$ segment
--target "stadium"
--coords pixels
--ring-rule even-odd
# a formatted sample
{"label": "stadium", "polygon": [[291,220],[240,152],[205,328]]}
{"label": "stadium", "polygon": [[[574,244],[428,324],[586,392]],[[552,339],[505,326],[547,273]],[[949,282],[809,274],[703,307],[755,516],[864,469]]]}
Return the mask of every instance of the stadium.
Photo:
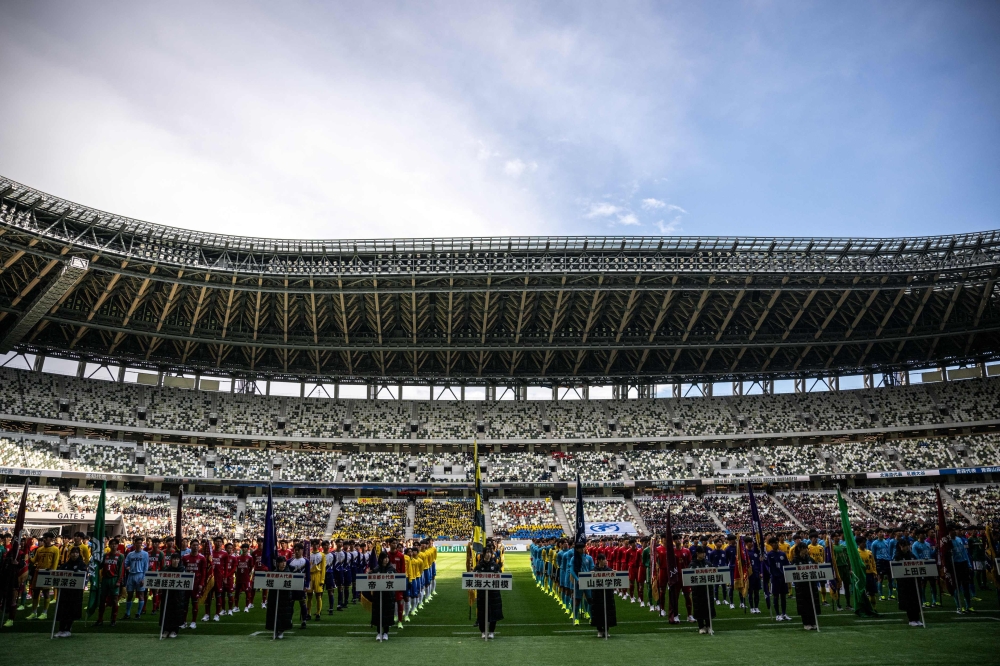
{"label": "stadium", "polygon": [[[251,541],[261,536],[267,493],[272,493],[278,539],[434,539],[445,577],[464,570],[478,487],[482,488],[485,535],[506,543],[523,598],[507,602],[521,613],[501,634],[527,636],[584,633],[532,585],[526,554],[532,540],[574,536],[579,492],[587,524],[624,535],[663,535],[670,509],[673,530],[688,535],[753,535],[748,493],[753,487],[764,533],[829,536],[841,528],[836,492],[841,489],[858,536],[936,531],[939,491],[947,521],[974,535],[1000,518],[1000,366],[999,238],[997,232],[935,237],[865,239],[624,237],[407,239],[372,241],[294,241],[207,235],[115,216],[0,178],[0,251],[4,366],[0,371],[2,518],[11,529],[25,478],[30,479],[25,526],[33,536],[93,531],[100,488],[107,488],[106,530],[127,539],[172,535],[183,490],[183,537]],[[405,639],[461,635],[464,600],[455,580],[428,609],[434,621],[392,632]],[[619,598],[620,634],[652,641],[672,625]],[[964,625],[997,618],[992,598],[977,603],[977,616],[957,614],[945,607],[928,606],[928,623]],[[361,611],[309,623],[308,635],[357,636]],[[249,635],[250,614],[201,624],[199,633]],[[752,632],[757,617],[723,603],[716,622]],[[849,630],[865,621],[846,611],[823,618],[824,629]],[[135,640],[156,631],[155,617],[115,628]],[[18,630],[48,632],[47,622],[13,623]]]}

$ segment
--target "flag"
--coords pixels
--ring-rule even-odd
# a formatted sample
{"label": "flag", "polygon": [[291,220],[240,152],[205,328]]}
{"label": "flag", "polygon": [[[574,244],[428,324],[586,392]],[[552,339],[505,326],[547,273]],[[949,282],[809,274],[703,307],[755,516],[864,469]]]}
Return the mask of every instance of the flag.
{"label": "flag", "polygon": [[473,523],[472,546],[475,553],[481,553],[485,548],[486,532],[483,493],[480,467],[478,457],[478,442],[474,439],[473,461],[475,478],[475,505]]}
{"label": "flag", "polygon": [[750,566],[750,558],[747,552],[745,542],[742,536],[737,536],[737,555],[734,570],[733,586],[743,597],[747,596],[749,586]]}
{"label": "flag", "polygon": [[937,536],[937,563],[940,577],[949,593],[954,594],[955,588],[955,583],[953,571],[948,565],[951,560],[951,545],[948,536],[948,528],[939,488],[935,488],[937,511],[937,521],[938,525]]}
{"label": "flag", "polygon": [[178,551],[182,550],[181,546],[182,536],[182,516],[183,494],[183,487],[180,487],[178,494],[175,527],[175,544]]}
{"label": "flag", "polygon": [[752,488],[752,483],[747,481],[747,489],[749,497],[749,503],[751,518],[751,526],[753,533],[753,537],[757,547],[758,558],[762,563],[765,558],[765,547],[762,529],[762,525],[756,500]]}
{"label": "flag", "polygon": [[584,507],[581,478],[578,471],[576,485],[576,504],[575,545],[586,545],[586,533]]}
{"label": "flag", "polygon": [[90,583],[90,591],[88,602],[87,615],[93,614],[97,609],[100,597],[100,572],[103,565],[105,541],[106,481],[103,481],[96,513],[93,534],[90,544],[91,558],[88,567],[88,579]]}
{"label": "flag", "polygon": [[865,566],[859,554],[848,514],[848,506],[838,487],[837,496],[843,533],[851,569],[851,581],[844,581],[845,591],[851,595],[856,614],[866,616],[873,616],[877,615],[867,595]]}
{"label": "flag", "polygon": [[666,579],[668,586],[673,582],[680,582],[680,576],[674,550],[670,509],[668,504],[665,536],[666,544]]}
{"label": "flag", "polygon": [[20,549],[22,545],[21,541],[22,533],[24,527],[26,511],[26,505],[29,488],[29,480],[26,479],[23,488],[16,515],[13,533],[13,539],[16,541],[12,545],[11,551],[15,553]]}
{"label": "flag", "polygon": [[270,571],[275,571],[275,560],[277,545],[273,511],[273,502],[272,489],[269,483],[266,509],[263,542],[263,547],[261,561],[264,566]]}

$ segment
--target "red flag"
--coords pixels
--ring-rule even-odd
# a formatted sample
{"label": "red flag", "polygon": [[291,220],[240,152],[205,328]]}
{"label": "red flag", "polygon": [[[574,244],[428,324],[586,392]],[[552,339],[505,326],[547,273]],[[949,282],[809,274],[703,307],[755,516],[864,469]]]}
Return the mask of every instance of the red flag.
{"label": "red flag", "polygon": [[951,544],[948,538],[948,529],[939,488],[935,488],[937,509],[937,520],[938,524],[937,539],[937,563],[939,571],[939,575],[949,592],[953,593],[955,589],[954,573],[948,565],[951,561]]}

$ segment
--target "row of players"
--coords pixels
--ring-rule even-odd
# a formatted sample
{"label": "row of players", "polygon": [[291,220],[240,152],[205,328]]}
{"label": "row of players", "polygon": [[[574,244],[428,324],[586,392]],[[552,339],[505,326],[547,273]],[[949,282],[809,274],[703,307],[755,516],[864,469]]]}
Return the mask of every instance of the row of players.
{"label": "row of players", "polygon": [[[130,545],[113,537],[107,543],[98,577],[99,602],[96,626],[102,625],[106,611],[110,606],[110,624],[115,627],[120,603],[125,602],[125,619],[131,619],[134,602],[137,620],[144,612],[147,601],[151,600],[154,613],[161,607],[161,593],[145,589],[145,574],[169,569],[170,560],[176,556],[180,570],[195,574],[193,590],[185,597],[185,604],[175,629],[195,629],[201,604],[205,605],[201,622],[229,617],[241,609],[249,613],[255,601],[254,573],[270,570],[264,561],[264,539],[257,539],[256,549],[243,542],[237,552],[235,544],[216,536],[213,540],[181,539],[178,545],[173,538],[135,537]],[[328,596],[328,615],[347,608],[349,602],[357,604],[361,593],[356,584],[357,576],[377,567],[376,551],[388,550],[397,571],[407,573],[407,595],[398,599],[398,623],[400,627],[424,604],[428,594],[433,592],[437,551],[431,539],[398,541],[394,538],[383,544],[350,540],[280,540],[275,554],[292,572],[306,574],[305,592],[300,600],[300,623],[322,620],[324,590]],[[48,606],[56,599],[52,591],[37,586],[37,572],[49,569],[87,567],[95,542],[79,531],[72,539],[64,542],[48,532],[40,544],[30,537],[18,554],[17,591],[7,602],[5,628],[13,625],[17,611],[27,610],[29,600],[32,608],[25,620],[47,619]],[[0,562],[12,545],[11,535],[5,534],[0,542]],[[59,632],[68,634],[74,617]],[[261,592],[266,610],[267,590]]]}
{"label": "row of players", "polygon": [[[730,568],[732,584],[711,586],[709,592],[716,605],[725,604],[734,609],[738,594],[739,608],[760,614],[760,592],[764,592],[765,604],[779,622],[791,619],[786,612],[790,590],[783,578],[782,567],[791,564],[832,563],[836,580],[816,584],[816,614],[823,605],[855,610],[843,582],[852,580],[847,545],[840,531],[823,533],[813,530],[806,535],[799,533],[765,533],[762,554],[752,536],[676,534],[672,542],[677,569],[671,574],[667,568],[667,537],[608,539],[589,543],[584,552],[595,561],[603,557],[611,570],[627,572],[630,586],[620,596],[667,618],[670,624],[680,624],[678,599],[683,592],[689,622],[697,621],[690,587],[681,587],[679,570],[690,567],[699,551],[704,554],[704,565]],[[976,586],[986,587],[986,574],[991,565],[987,556],[988,545],[982,533],[965,533],[952,526],[941,541],[925,529],[874,532],[854,534],[866,573],[865,589],[873,609],[879,600],[897,599],[898,585],[892,577],[890,561],[902,559],[935,560],[939,549],[947,544],[948,566],[955,583],[955,590],[942,590],[936,578],[920,579],[917,583],[919,602],[926,607],[941,606],[942,593],[953,594],[958,614],[975,613]],[[575,583],[580,567],[573,563],[578,551],[568,538],[534,540],[529,550],[536,583],[576,617],[580,605]],[[906,599],[909,622],[919,622],[919,609]],[[745,582],[738,579],[737,568],[746,572]]]}

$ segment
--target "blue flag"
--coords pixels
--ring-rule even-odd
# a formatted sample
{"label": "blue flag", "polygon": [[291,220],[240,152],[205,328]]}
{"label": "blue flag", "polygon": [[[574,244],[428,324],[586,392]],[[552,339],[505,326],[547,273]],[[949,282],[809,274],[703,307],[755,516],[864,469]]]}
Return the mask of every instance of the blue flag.
{"label": "blue flag", "polygon": [[576,493],[577,494],[576,501],[576,524],[575,545],[586,545],[586,534],[583,497],[581,479],[579,473],[577,474]]}
{"label": "blue flag", "polygon": [[277,548],[277,544],[273,512],[273,504],[272,489],[269,484],[268,491],[265,519],[263,549],[261,561],[264,566],[270,571],[275,571],[275,557]]}

